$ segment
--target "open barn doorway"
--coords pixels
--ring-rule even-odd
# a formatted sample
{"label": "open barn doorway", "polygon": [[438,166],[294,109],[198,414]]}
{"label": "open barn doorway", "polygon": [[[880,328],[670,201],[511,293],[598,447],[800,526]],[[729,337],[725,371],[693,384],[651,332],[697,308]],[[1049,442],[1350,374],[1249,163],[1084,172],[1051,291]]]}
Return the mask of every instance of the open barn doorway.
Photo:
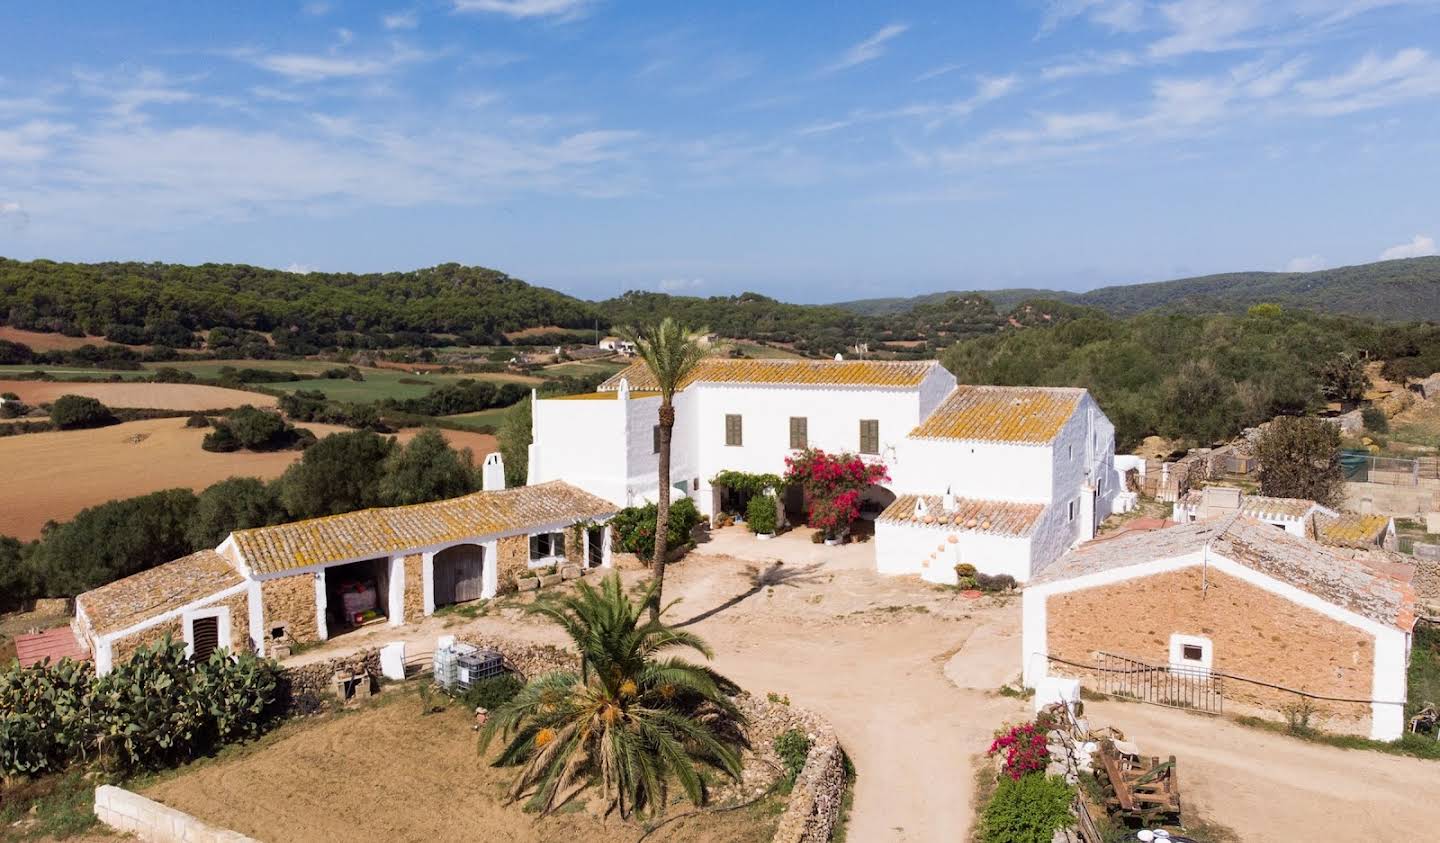
{"label": "open barn doorway", "polygon": [[325,571],[325,575],[328,637],[334,637],[362,627],[385,622],[389,616],[389,559],[378,558],[329,567]]}

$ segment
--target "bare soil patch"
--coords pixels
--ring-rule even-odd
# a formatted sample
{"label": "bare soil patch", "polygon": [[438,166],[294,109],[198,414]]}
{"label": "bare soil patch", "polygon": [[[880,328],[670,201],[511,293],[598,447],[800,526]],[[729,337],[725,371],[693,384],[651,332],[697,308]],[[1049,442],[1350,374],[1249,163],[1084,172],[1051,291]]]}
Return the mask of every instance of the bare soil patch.
{"label": "bare soil patch", "polygon": [[[169,488],[186,487],[197,491],[232,476],[276,477],[302,456],[300,451],[213,453],[200,448],[206,429],[186,428],[183,417],[139,421],[88,430],[37,433],[0,437],[0,466],[4,466],[5,485],[0,486],[0,533],[26,540],[37,538],[46,520],[66,521],[86,507]],[[453,447],[470,447],[477,463],[496,447],[494,436],[466,431],[440,430]],[[298,425],[321,437],[348,430],[339,426],[309,423]],[[405,429],[396,438],[407,443],[420,429]]]}
{"label": "bare soil patch", "polygon": [[[36,351],[71,350],[87,345],[104,346],[117,344],[99,336],[73,337],[51,332],[37,332],[19,329],[11,326],[0,326],[0,339],[23,344]],[[137,349],[144,347],[138,345]]]}
{"label": "bare soil patch", "polygon": [[92,397],[111,407],[162,409],[189,411],[214,410],[238,407],[246,404],[259,407],[275,407],[278,401],[271,395],[195,384],[133,383],[86,383],[34,381],[0,381],[0,392],[13,391],[25,402],[32,405],[51,402],[64,395],[80,395]]}
{"label": "bare soil patch", "polygon": [[[144,789],[145,795],[209,822],[268,841],[305,840],[388,841],[501,840],[521,843],[570,840],[591,843],[635,843],[644,829],[614,818],[604,822],[583,804],[584,795],[550,817],[540,818],[502,800],[512,779],[510,770],[493,768],[478,755],[470,715],[456,704],[440,714],[421,716],[417,695],[409,688],[396,688],[375,703],[352,713],[293,722],[260,743],[200,764]],[[648,837],[646,841],[695,841],[699,843],[758,843],[769,840],[779,816],[773,811],[742,809],[675,820]],[[689,803],[677,803],[669,811],[684,814]]]}

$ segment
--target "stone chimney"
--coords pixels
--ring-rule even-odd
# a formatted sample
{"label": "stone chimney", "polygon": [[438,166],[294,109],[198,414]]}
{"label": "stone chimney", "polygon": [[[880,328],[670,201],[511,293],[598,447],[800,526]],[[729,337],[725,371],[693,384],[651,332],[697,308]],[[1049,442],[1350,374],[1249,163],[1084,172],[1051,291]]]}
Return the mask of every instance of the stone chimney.
{"label": "stone chimney", "polygon": [[487,491],[503,490],[506,485],[503,458],[499,452],[493,452],[485,456],[482,466],[481,474],[482,482],[482,490]]}
{"label": "stone chimney", "polygon": [[1239,488],[1224,486],[1207,486],[1202,491],[1202,497],[1198,516],[1202,521],[1234,513],[1240,508],[1242,492]]}

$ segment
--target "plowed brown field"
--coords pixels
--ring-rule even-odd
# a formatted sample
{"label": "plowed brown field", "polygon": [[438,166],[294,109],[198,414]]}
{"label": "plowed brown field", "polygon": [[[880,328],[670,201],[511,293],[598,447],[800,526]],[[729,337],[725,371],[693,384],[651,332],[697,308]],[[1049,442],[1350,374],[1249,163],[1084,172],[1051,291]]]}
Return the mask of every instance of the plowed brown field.
{"label": "plowed brown field", "polygon": [[0,392],[14,392],[26,403],[34,405],[50,402],[66,394],[94,397],[109,407],[190,410],[214,410],[238,407],[246,404],[259,407],[275,407],[278,401],[273,396],[247,391],[193,384],[141,383],[86,383],[34,381],[0,381]]}
{"label": "plowed brown field", "polygon": [[[128,423],[89,430],[39,433],[0,437],[0,533],[27,540],[38,536],[46,520],[66,521],[82,509],[114,499],[135,496],[167,488],[184,487],[198,490],[234,475],[274,478],[302,455],[299,451],[211,453],[199,447],[206,430],[186,428],[183,418],[166,418]],[[495,450],[495,438],[489,435],[445,430],[441,433],[455,446],[471,448],[478,464],[483,455]],[[336,426],[306,423],[301,425],[320,437],[346,429]],[[401,441],[411,440],[417,431],[411,428],[398,434]]]}

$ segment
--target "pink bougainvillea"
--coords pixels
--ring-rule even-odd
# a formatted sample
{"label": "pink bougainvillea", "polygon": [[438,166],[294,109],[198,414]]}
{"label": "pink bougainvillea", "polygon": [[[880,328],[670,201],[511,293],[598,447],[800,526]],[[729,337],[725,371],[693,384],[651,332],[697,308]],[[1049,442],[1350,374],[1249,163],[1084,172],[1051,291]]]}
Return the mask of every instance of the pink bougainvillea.
{"label": "pink bougainvillea", "polygon": [[1050,756],[1045,728],[1039,724],[1033,722],[1013,727],[997,735],[987,752],[990,757],[1004,752],[1002,774],[1017,781],[1028,773],[1042,772],[1046,769]]}
{"label": "pink bougainvillea", "polygon": [[889,481],[888,471],[883,463],[866,461],[857,455],[848,453],[830,454],[818,449],[808,449],[795,456],[786,458],[785,481],[802,485],[809,500],[808,522],[810,526],[823,530],[827,536],[835,536],[841,533],[859,516],[862,493],[866,486]]}

